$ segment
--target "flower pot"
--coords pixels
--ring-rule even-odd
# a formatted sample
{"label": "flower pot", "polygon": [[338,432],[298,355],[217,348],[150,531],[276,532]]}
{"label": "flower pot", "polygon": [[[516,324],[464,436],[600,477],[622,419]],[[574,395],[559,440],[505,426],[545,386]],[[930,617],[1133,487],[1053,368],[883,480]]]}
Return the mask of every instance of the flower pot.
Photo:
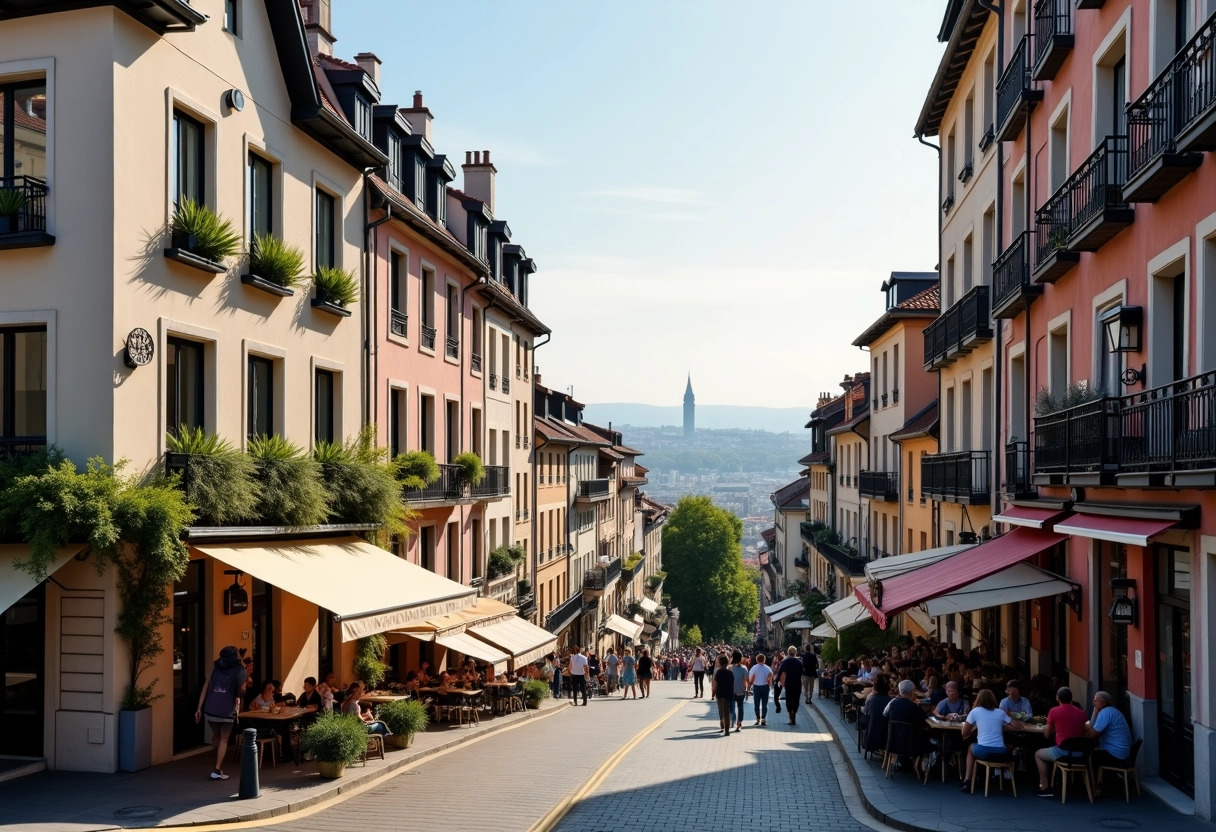
{"label": "flower pot", "polygon": [[321,777],[329,779],[337,779],[343,777],[346,766],[346,763],[334,762],[317,761],[317,765],[318,771]]}
{"label": "flower pot", "polygon": [[196,236],[180,229],[173,229],[171,235],[171,241],[174,248],[192,252],[197,247],[198,241]]}
{"label": "flower pot", "polygon": [[5,234],[16,233],[19,229],[19,215],[0,215],[0,234]]}
{"label": "flower pot", "polygon": [[394,734],[388,737],[389,743],[395,747],[403,749],[408,748],[413,744],[414,734]]}
{"label": "flower pot", "polygon": [[120,771],[133,772],[147,768],[151,765],[152,719],[152,708],[147,707],[135,710],[120,710],[118,725],[118,763]]}

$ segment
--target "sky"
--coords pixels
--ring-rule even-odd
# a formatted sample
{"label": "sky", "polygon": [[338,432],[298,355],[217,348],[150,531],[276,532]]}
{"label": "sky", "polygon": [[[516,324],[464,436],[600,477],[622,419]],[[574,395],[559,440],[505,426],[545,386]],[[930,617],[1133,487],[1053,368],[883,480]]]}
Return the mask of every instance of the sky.
{"label": "sky", "polygon": [[936,40],[946,0],[771,0],[747,4],[717,0],[445,0],[423,4],[388,0],[332,0],[335,54],[345,58],[370,50],[382,59],[382,102],[406,106],[417,89],[434,115],[433,144],[459,167],[465,151],[490,149],[497,170],[495,211],[539,268],[530,285],[529,307],[553,330],[552,340],[534,353],[546,387],[568,389],[581,401],[679,404],[690,372],[698,403],[813,407],[820,391],[838,392],[843,375],[867,369],[868,356],[850,343],[883,312],[880,285],[891,271],[933,271],[937,252],[937,154],[915,141],[913,128],[945,46]]}

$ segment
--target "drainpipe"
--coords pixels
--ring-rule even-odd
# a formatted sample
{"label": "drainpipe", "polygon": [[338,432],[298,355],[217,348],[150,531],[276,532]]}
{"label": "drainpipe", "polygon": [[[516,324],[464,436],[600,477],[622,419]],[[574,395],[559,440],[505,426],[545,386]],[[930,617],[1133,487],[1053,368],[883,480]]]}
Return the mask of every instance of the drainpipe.
{"label": "drainpipe", "polygon": [[[939,169],[938,182],[938,194],[935,209],[938,227],[937,240],[938,245],[937,266],[939,277],[939,287],[942,279],[942,245],[941,241],[943,226],[943,217],[941,211],[941,204],[943,200],[943,190],[941,156],[941,147],[926,141],[922,134],[917,134],[916,138],[919,143],[937,152]],[[936,547],[940,545],[938,523],[939,513],[936,504],[931,512],[931,532],[930,537]],[[942,410],[942,395],[941,373],[937,370],[938,382],[939,424]],[[939,300],[939,317],[946,311]],[[939,454],[941,451],[941,443],[939,437]],[[939,291],[939,298],[945,294]]]}
{"label": "drainpipe", "polygon": [[372,232],[379,226],[389,221],[392,217],[391,203],[385,200],[384,216],[374,221],[370,219],[372,207],[369,196],[370,190],[369,169],[364,171],[364,232],[363,283],[364,301],[362,313],[363,357],[361,372],[364,391],[371,390],[371,396],[364,394],[362,405],[362,423],[365,427],[374,421],[378,412],[378,350],[377,343],[378,333],[375,297],[376,258],[378,253],[378,243],[374,241]]}
{"label": "drainpipe", "polygon": [[[537,577],[537,563],[538,555],[536,543],[537,535],[537,523],[531,522],[532,534],[532,548],[533,552],[531,576],[531,584],[534,598],[538,596]],[[531,504],[534,510],[537,505],[538,493],[538,485],[535,473],[535,461],[532,466],[532,497]],[[534,343],[530,351],[533,355],[537,348],[546,344],[551,340],[551,333],[545,336],[545,341],[538,344]],[[529,378],[535,385],[535,361],[529,372]],[[531,451],[534,461],[537,448],[533,440]],[[531,403],[534,409],[535,401],[534,394]],[[532,433],[532,425],[528,425],[527,430]],[[533,419],[536,413],[532,413]],[[554,609],[559,605],[555,604]]]}

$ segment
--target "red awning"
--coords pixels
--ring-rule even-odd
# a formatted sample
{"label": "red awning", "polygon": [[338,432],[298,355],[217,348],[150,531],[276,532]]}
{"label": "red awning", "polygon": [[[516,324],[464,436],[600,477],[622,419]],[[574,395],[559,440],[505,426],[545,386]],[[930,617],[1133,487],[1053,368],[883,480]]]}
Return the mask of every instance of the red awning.
{"label": "red awning", "polygon": [[878,624],[885,630],[889,617],[930,599],[953,591],[1029,558],[1067,539],[1063,534],[1025,528],[1015,528],[1006,534],[975,547],[922,568],[878,583],[881,588],[880,603],[876,604],[871,597],[870,585],[863,583],[855,588],[855,594]]}
{"label": "red awning", "polygon": [[1052,508],[1011,505],[992,518],[994,522],[1001,522],[1015,526],[1022,526],[1037,529],[1042,529],[1065,512],[1058,509]]}
{"label": "red awning", "polygon": [[1177,521],[1169,519],[1131,517],[1080,513],[1056,524],[1055,528],[1059,533],[1139,546],[1147,546],[1150,538],[1174,526]]}

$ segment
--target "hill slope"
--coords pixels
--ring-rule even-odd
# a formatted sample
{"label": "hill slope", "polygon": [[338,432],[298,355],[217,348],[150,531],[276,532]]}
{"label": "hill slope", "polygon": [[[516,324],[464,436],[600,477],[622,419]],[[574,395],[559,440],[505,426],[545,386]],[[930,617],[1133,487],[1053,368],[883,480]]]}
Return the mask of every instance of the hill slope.
{"label": "hill slope", "polygon": [[[697,428],[718,429],[744,429],[802,433],[812,407],[777,408],[730,405],[699,405],[695,408]],[[683,423],[683,406],[659,406],[636,403],[595,403],[586,405],[584,417],[595,424],[605,426],[611,421],[615,427],[626,425],[650,427],[679,426]]]}

